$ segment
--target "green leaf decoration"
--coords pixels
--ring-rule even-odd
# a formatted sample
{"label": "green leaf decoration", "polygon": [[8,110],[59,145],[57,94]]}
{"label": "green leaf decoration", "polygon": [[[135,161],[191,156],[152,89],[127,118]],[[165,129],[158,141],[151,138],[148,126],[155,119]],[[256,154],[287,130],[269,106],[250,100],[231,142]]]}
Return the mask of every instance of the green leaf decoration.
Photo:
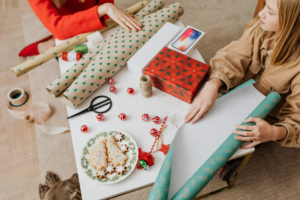
{"label": "green leaf decoration", "polygon": [[75,82],[75,85],[79,84],[77,83],[79,82]]}
{"label": "green leaf decoration", "polygon": [[83,97],[79,99],[82,101],[83,99]]}
{"label": "green leaf decoration", "polygon": [[55,91],[58,93],[61,91],[59,90]]}
{"label": "green leaf decoration", "polygon": [[83,66],[84,66],[84,63],[80,64]]}
{"label": "green leaf decoration", "polygon": [[91,77],[93,80],[94,76],[94,75],[92,75]]}
{"label": "green leaf decoration", "polygon": [[111,63],[107,63],[108,67],[110,64]]}
{"label": "green leaf decoration", "polygon": [[102,78],[102,76],[97,77],[101,80]]}
{"label": "green leaf decoration", "polygon": [[67,83],[64,85],[67,86],[69,84]]}
{"label": "green leaf decoration", "polygon": [[123,54],[125,54],[125,51],[122,51]]}
{"label": "green leaf decoration", "polygon": [[93,91],[91,90],[88,92],[91,93]]}
{"label": "green leaf decoration", "polygon": [[86,78],[86,75],[84,75],[83,78]]}
{"label": "green leaf decoration", "polygon": [[74,89],[74,92],[78,91],[77,90],[77,89],[78,88]]}
{"label": "green leaf decoration", "polygon": [[107,73],[111,72],[109,71],[111,70],[107,70]]}
{"label": "green leaf decoration", "polygon": [[115,57],[115,60],[119,59],[117,58],[119,57]]}
{"label": "green leaf decoration", "polygon": [[93,83],[89,84],[92,86],[95,84]]}
{"label": "green leaf decoration", "polygon": [[92,69],[90,70],[93,71],[96,69],[94,68]]}
{"label": "green leaf decoration", "polygon": [[192,83],[189,81],[188,82],[190,86],[191,85],[192,87]]}
{"label": "green leaf decoration", "polygon": [[81,83],[84,85],[87,83],[85,82]]}
{"label": "green leaf decoration", "polygon": [[56,84],[59,86],[60,84],[60,82]]}
{"label": "green leaf decoration", "polygon": [[102,72],[102,69],[99,69],[99,72]]}
{"label": "green leaf decoration", "polygon": [[87,90],[83,89],[82,92],[83,93]]}
{"label": "green leaf decoration", "polygon": [[74,99],[75,100],[76,100],[77,96],[76,96],[72,98]]}

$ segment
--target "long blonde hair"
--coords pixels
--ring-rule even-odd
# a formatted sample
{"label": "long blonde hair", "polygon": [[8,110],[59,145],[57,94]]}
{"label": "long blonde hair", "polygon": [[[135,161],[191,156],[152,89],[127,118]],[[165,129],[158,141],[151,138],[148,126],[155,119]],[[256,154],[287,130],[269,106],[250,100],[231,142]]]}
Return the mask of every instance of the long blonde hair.
{"label": "long blonde hair", "polygon": [[[248,38],[252,40],[255,37],[260,37],[262,41],[265,39],[270,39],[275,41],[276,43],[273,50],[274,50],[273,54],[271,58],[271,64],[276,66],[290,64],[295,65],[300,63],[300,0],[277,0],[277,4],[279,9],[279,31],[275,32],[265,31],[261,28],[260,23],[260,18],[261,17],[257,16],[252,20],[245,25],[245,29],[248,29]],[[264,3],[263,8],[265,5],[265,1]]]}

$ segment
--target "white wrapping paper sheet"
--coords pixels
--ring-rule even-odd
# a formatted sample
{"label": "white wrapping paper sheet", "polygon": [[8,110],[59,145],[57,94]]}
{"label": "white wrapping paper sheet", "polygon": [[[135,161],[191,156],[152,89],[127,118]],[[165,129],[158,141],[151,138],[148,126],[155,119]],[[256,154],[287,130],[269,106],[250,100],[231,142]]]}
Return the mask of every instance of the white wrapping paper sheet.
{"label": "white wrapping paper sheet", "polygon": [[251,85],[218,98],[213,108],[209,111],[205,117],[194,124],[184,124],[177,132],[174,140],[171,179],[168,199],[171,199],[192,176],[208,159],[229,136],[236,127],[235,125],[242,123],[247,117],[263,100],[266,97],[258,91],[253,85]]}

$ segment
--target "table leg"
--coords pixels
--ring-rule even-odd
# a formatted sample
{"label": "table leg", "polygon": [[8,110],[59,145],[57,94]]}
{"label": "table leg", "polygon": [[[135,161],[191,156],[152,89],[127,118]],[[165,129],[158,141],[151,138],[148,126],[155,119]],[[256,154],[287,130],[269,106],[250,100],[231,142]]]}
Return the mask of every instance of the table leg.
{"label": "table leg", "polygon": [[252,155],[252,153],[247,155],[246,155],[238,169],[237,172],[236,176],[230,181],[226,181],[227,186],[216,190],[200,196],[197,197],[193,200],[197,200],[205,198],[217,193],[228,190],[233,187],[240,175],[244,168],[248,162]]}

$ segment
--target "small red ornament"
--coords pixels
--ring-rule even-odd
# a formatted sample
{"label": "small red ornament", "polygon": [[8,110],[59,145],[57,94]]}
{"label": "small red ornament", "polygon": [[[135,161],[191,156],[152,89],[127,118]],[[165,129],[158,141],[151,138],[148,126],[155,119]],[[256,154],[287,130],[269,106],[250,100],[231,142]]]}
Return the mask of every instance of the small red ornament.
{"label": "small red ornament", "polygon": [[117,90],[117,89],[115,86],[111,86],[109,90],[110,90],[111,93],[115,93]]}
{"label": "small red ornament", "polygon": [[97,116],[97,120],[100,121],[104,121],[105,118],[103,114],[98,114]]}
{"label": "small red ornament", "polygon": [[150,130],[150,134],[155,137],[159,135],[158,130],[154,128]]}
{"label": "small red ornament", "polygon": [[142,168],[138,162],[137,165],[137,169],[142,170],[143,168],[143,166]]}
{"label": "small red ornament", "polygon": [[160,122],[160,117],[156,116],[153,118],[153,122],[156,124],[159,124]]}
{"label": "small red ornament", "polygon": [[143,122],[144,121],[148,121],[150,118],[148,114],[143,114],[142,117]]}
{"label": "small red ornament", "polygon": [[109,78],[108,81],[109,86],[110,85],[114,85],[115,83],[115,79],[113,78]]}
{"label": "small red ornament", "polygon": [[126,115],[123,113],[121,113],[118,117],[123,121],[126,119]]}
{"label": "small red ornament", "polygon": [[128,88],[127,91],[128,94],[132,95],[134,93],[134,89],[132,88]]}
{"label": "small red ornament", "polygon": [[81,126],[81,130],[80,128],[81,132],[87,133],[86,132],[88,131],[88,127],[85,125]]}
{"label": "small red ornament", "polygon": [[143,152],[141,148],[138,149],[139,153],[139,160],[143,160],[146,161],[147,165],[150,167],[154,165],[155,159],[152,154],[151,154],[147,152]]}

